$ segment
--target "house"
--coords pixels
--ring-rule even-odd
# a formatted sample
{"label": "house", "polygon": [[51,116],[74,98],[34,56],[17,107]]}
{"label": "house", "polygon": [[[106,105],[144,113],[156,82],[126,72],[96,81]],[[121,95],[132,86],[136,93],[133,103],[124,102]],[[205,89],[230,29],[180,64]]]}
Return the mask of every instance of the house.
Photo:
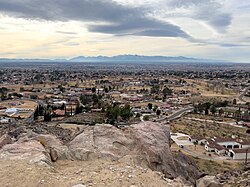
{"label": "house", "polygon": [[218,144],[215,144],[215,153],[219,155],[225,154],[226,152],[226,148]]}
{"label": "house", "polygon": [[205,150],[209,152],[215,152],[216,147],[216,143],[212,141],[208,141],[205,146]]}
{"label": "house", "polygon": [[240,144],[241,144],[241,149],[245,149],[250,148],[250,142],[242,141],[237,142]]}
{"label": "house", "polygon": [[0,118],[0,124],[7,124],[11,122],[12,121],[11,118],[1,117]]}
{"label": "house", "polygon": [[242,160],[246,158],[246,157],[249,158],[250,158],[250,149],[230,149],[228,152],[228,156],[232,157],[234,160]]}
{"label": "house", "polygon": [[207,141],[206,139],[202,137],[197,137],[193,136],[189,138],[189,141],[193,143],[195,143],[200,145],[204,145],[208,142]]}
{"label": "house", "polygon": [[215,138],[212,139],[213,141],[219,145],[223,146],[224,148],[231,149],[236,149],[241,148],[241,144],[237,142],[233,139],[231,138],[227,138],[229,139],[215,137]]}

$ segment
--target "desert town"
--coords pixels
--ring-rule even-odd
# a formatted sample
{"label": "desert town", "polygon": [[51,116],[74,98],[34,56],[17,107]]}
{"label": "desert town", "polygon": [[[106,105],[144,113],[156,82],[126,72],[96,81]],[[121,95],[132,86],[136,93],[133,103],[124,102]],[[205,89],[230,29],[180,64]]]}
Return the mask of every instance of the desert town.
{"label": "desert town", "polygon": [[[95,126],[99,124],[110,124],[116,128],[123,130],[134,124],[145,123],[160,123],[170,127],[170,148],[172,152],[180,152],[195,159],[202,172],[215,174],[240,167],[249,162],[250,154],[250,74],[241,70],[228,71],[223,69],[216,71],[212,68],[208,70],[187,71],[175,70],[164,71],[160,70],[150,70],[146,69],[141,71],[133,70],[122,70],[122,67],[118,67],[114,70],[99,70],[97,65],[97,70],[88,69],[83,71],[71,70],[52,70],[42,67],[38,70],[25,68],[17,69],[3,68],[0,72],[0,136],[0,148],[4,148],[6,142],[3,135],[7,126],[15,126],[19,124],[40,124],[41,128],[60,128],[78,132],[83,132],[86,126]],[[65,136],[59,135],[63,141],[70,139],[68,131]],[[217,172],[211,168],[219,168]],[[0,156],[5,154],[2,149]]]}

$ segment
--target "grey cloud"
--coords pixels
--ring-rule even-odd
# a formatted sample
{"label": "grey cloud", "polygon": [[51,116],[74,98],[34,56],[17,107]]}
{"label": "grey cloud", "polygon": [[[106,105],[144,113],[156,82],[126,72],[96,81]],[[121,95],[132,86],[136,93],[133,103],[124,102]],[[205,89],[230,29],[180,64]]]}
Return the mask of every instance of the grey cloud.
{"label": "grey cloud", "polygon": [[122,22],[118,24],[104,25],[94,25],[90,26],[90,31],[97,32],[111,33],[117,35],[134,35],[143,36],[164,37],[179,37],[188,38],[189,36],[177,26],[163,22],[157,20],[140,18],[140,17],[129,19]]}
{"label": "grey cloud", "polygon": [[226,48],[242,47],[249,47],[250,45],[250,44],[242,44],[228,43],[222,42],[212,41],[197,39],[192,38],[188,38],[188,40],[198,46],[214,45]]}
{"label": "grey cloud", "polygon": [[72,32],[60,31],[56,31],[57,33],[69,35],[76,35],[77,33],[76,32]]}
{"label": "grey cloud", "polygon": [[230,24],[231,26],[232,17],[231,13],[225,12],[223,10],[223,4],[220,3],[220,1],[212,0],[208,0],[204,1],[200,0],[172,0],[168,1],[167,6],[169,6],[173,8],[182,8],[192,10],[190,14],[184,16],[188,16],[194,19],[206,21],[206,22],[219,32],[224,33],[227,29]]}
{"label": "grey cloud", "polygon": [[171,0],[168,2],[168,6],[170,6],[176,8],[188,7],[196,5],[196,6],[200,4],[205,3],[200,0]]}
{"label": "grey cloud", "polygon": [[[163,22],[153,19],[147,17],[144,12],[145,10],[141,8],[141,9],[123,6],[110,0],[22,0],[24,1],[16,0],[0,0],[0,12],[13,16],[31,19],[36,19],[56,21],[65,21],[74,20],[92,22],[97,22],[97,24],[89,24],[88,29],[93,32],[98,32],[110,34],[123,35],[136,35],[151,36],[174,37],[188,37],[188,35],[177,26],[169,23]],[[106,23],[106,25],[100,24],[100,22]]]}
{"label": "grey cloud", "polygon": [[217,28],[218,31],[225,32],[225,31],[230,24],[231,26],[232,16],[229,14],[223,13],[225,14],[221,14],[213,16],[209,21],[210,24],[216,28]]}

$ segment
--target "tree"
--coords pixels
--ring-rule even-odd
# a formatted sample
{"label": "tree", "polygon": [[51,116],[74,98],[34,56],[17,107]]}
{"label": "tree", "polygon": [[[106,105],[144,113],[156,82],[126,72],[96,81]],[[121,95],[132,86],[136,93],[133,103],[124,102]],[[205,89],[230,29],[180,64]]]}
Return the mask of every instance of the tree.
{"label": "tree", "polygon": [[80,100],[83,105],[87,105],[90,101],[90,100],[87,96],[83,95],[81,95],[80,98]]}
{"label": "tree", "polygon": [[237,104],[237,100],[235,98],[233,101],[234,106],[235,105]]}
{"label": "tree", "polygon": [[222,109],[223,108],[219,109],[219,114],[221,117],[224,113],[224,110]]}
{"label": "tree", "polygon": [[161,113],[161,110],[158,109],[156,112],[157,116],[159,117]]}
{"label": "tree", "polygon": [[44,114],[44,121],[46,122],[50,122],[52,119],[51,113],[47,110],[46,110]]}
{"label": "tree", "polygon": [[93,100],[93,104],[96,105],[99,101],[99,97],[95,94],[94,93],[92,97]]}
{"label": "tree", "polygon": [[205,110],[205,115],[208,115],[209,114],[209,110],[212,104],[209,102],[207,102],[203,104],[203,106]]}
{"label": "tree", "polygon": [[61,85],[58,86],[58,87],[61,92],[64,92],[65,90],[65,88]]}
{"label": "tree", "polygon": [[120,109],[120,116],[121,116],[123,120],[129,120],[132,115],[131,108],[129,104],[126,104],[125,106]]}
{"label": "tree", "polygon": [[106,117],[108,118],[108,122],[113,125],[116,123],[114,122],[117,122],[118,117],[120,114],[120,108],[118,104],[114,104],[113,106],[111,105],[108,106],[106,113]]}
{"label": "tree", "polygon": [[153,106],[153,104],[152,103],[148,103],[148,109],[151,110],[152,110]]}
{"label": "tree", "polygon": [[30,99],[37,100],[38,99],[38,95],[32,94],[34,95],[30,95]]}
{"label": "tree", "polygon": [[34,119],[37,120],[39,115],[39,105],[38,105],[35,110],[34,115]]}
{"label": "tree", "polygon": [[210,110],[210,111],[214,116],[217,110],[215,106],[213,105],[211,105]]}
{"label": "tree", "polygon": [[148,121],[149,120],[149,116],[147,115],[146,114],[143,118],[144,121]]}
{"label": "tree", "polygon": [[76,109],[75,110],[75,114],[77,114],[82,113],[83,109],[83,108],[80,102],[77,102]]}
{"label": "tree", "polygon": [[156,104],[153,109],[154,112],[156,112],[158,108],[158,106]]}
{"label": "tree", "polygon": [[104,89],[105,94],[106,93],[110,92],[109,91],[109,90],[106,86]]}
{"label": "tree", "polygon": [[153,87],[152,85],[151,92],[153,94],[158,94],[160,90],[160,86],[158,85],[154,85]]}
{"label": "tree", "polygon": [[90,90],[92,90],[92,93],[96,93],[96,88],[94,87]]}
{"label": "tree", "polygon": [[162,92],[163,92],[163,94],[165,97],[171,95],[172,95],[172,90],[167,87],[165,88],[164,88]]}

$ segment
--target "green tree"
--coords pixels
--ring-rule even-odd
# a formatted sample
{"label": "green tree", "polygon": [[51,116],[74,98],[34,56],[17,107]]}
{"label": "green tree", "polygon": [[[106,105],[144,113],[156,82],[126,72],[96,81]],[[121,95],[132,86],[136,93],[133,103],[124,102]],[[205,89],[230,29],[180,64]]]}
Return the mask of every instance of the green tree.
{"label": "green tree", "polygon": [[129,104],[126,104],[125,106],[120,109],[120,115],[123,120],[128,120],[131,118],[129,117],[133,117],[132,116],[131,108]]}
{"label": "green tree", "polygon": [[147,115],[146,114],[143,118],[144,121],[149,121],[149,116]]}
{"label": "green tree", "polygon": [[46,110],[44,114],[44,121],[46,122],[50,122],[52,120],[52,116],[49,110]]}
{"label": "green tree", "polygon": [[156,104],[153,109],[154,112],[156,112],[158,108],[158,106]]}
{"label": "green tree", "polygon": [[84,105],[86,105],[90,103],[90,99],[86,96],[85,95],[81,95],[80,98],[81,103]]}
{"label": "green tree", "polygon": [[151,87],[151,94],[158,94],[160,90],[160,86],[159,85],[155,85]]}
{"label": "green tree", "polygon": [[162,92],[163,92],[163,94],[165,97],[171,95],[172,95],[172,90],[170,88],[166,87],[165,87]]}
{"label": "green tree", "polygon": [[157,116],[159,117],[161,113],[161,110],[158,109],[156,112]]}
{"label": "green tree", "polygon": [[224,111],[221,107],[219,110],[219,115],[222,116],[224,112]]}
{"label": "green tree", "polygon": [[80,102],[77,102],[76,109],[75,110],[75,114],[77,114],[82,113],[83,109],[83,108]]}
{"label": "green tree", "polygon": [[153,106],[153,104],[152,103],[148,103],[148,109],[151,110],[152,110]]}
{"label": "green tree", "polygon": [[211,105],[210,110],[210,111],[214,116],[217,110],[215,106],[213,105]]}
{"label": "green tree", "polygon": [[237,100],[235,98],[233,101],[234,106],[235,105],[237,104]]}
{"label": "green tree", "polygon": [[117,122],[118,117],[120,114],[120,108],[118,104],[117,104],[112,105],[114,106],[110,105],[107,107],[106,116],[108,118],[108,122],[113,125]]}
{"label": "green tree", "polygon": [[92,93],[96,93],[96,88],[94,87],[90,90],[92,90]]}
{"label": "green tree", "polygon": [[94,105],[98,104],[99,100],[99,97],[95,94],[93,94],[92,99],[93,99],[93,103]]}

